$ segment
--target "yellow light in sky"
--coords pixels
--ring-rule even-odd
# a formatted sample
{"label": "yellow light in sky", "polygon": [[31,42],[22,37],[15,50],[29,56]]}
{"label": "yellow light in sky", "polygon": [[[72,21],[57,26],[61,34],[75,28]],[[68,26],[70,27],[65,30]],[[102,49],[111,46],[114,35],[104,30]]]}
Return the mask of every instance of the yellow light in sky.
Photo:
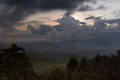
{"label": "yellow light in sky", "polygon": [[89,25],[93,25],[94,24],[94,20],[85,20],[86,17],[88,17],[88,15],[83,13],[77,12],[71,16],[73,16],[73,17],[81,22],[86,22],[88,26]]}
{"label": "yellow light in sky", "polygon": [[43,21],[44,25],[47,25],[52,26],[59,25],[59,23],[54,21],[45,21],[44,23]]}
{"label": "yellow light in sky", "polygon": [[18,26],[13,27],[17,30],[23,30],[21,31],[27,30],[27,25],[22,25]]}
{"label": "yellow light in sky", "polygon": [[60,18],[64,15],[65,11],[55,10],[57,11],[45,12],[44,13],[38,12],[27,17],[23,20],[20,22],[24,22],[24,23],[28,22],[35,21],[39,22],[39,24],[43,24],[52,26],[60,24],[54,20],[58,20],[56,19]]}

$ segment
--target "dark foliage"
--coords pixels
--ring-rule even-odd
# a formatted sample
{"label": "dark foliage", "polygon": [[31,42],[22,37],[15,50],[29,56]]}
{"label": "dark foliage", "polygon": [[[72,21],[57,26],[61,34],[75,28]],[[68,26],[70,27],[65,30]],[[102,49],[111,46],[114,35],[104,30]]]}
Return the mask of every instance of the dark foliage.
{"label": "dark foliage", "polygon": [[70,71],[74,71],[77,67],[78,65],[78,60],[74,58],[71,58],[67,65],[67,69]]}
{"label": "dark foliage", "polygon": [[1,74],[8,80],[37,80],[37,75],[35,74],[33,69],[32,66],[31,62],[30,62],[28,57],[27,57],[25,52],[23,48],[19,47],[15,44],[12,44],[9,48],[5,49],[2,49],[2,53],[0,55],[0,74]]}
{"label": "dark foliage", "polygon": [[66,65],[66,69],[54,68],[51,70],[45,71],[40,74],[39,73],[39,77],[36,75],[33,69],[28,57],[27,57],[25,52],[23,48],[18,47],[17,45],[13,44],[13,45],[6,49],[3,49],[1,54],[0,55],[0,80],[120,80],[120,50],[117,51],[116,55],[106,55],[100,56],[102,55],[97,55],[94,57],[90,59],[89,59],[86,57],[81,58],[80,61],[77,59],[72,57]]}
{"label": "dark foliage", "polygon": [[88,66],[87,57],[83,57],[82,59],[81,57],[80,63],[78,69],[78,71],[85,70],[87,70],[87,64]]}
{"label": "dark foliage", "polygon": [[46,72],[45,74],[41,74],[40,77],[41,79],[39,80],[120,80],[120,76],[119,78],[120,74],[120,50],[118,50],[116,55],[106,55],[100,56],[102,55],[97,55],[91,59],[87,59],[87,57],[84,57],[80,59],[80,62],[78,62],[78,60],[74,58],[71,58],[67,64],[67,70],[57,69],[50,71]]}

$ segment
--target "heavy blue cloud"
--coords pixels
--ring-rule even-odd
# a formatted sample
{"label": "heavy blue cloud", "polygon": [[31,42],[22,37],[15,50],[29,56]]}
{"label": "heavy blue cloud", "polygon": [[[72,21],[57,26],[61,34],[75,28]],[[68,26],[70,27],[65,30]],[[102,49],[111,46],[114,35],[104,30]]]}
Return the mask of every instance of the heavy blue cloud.
{"label": "heavy blue cloud", "polygon": [[95,20],[99,20],[103,17],[101,16],[97,17],[93,16],[90,16],[84,19],[88,20],[92,19]]}
{"label": "heavy blue cloud", "polygon": [[36,8],[34,9],[38,8],[42,10],[47,10],[62,9],[67,10],[75,8],[80,4],[86,1],[87,2],[92,1],[94,0],[18,0],[20,1],[16,0],[3,0],[2,2],[12,6],[21,7],[28,8],[28,9],[32,8]]}
{"label": "heavy blue cloud", "polygon": [[37,11],[45,11],[60,10],[65,10],[68,12],[65,14],[70,15],[71,13],[71,11],[78,7],[80,5],[84,3],[85,2],[93,2],[96,0],[0,0],[0,8],[1,6],[0,13],[0,25],[3,26],[12,26],[18,24],[18,22],[27,16],[36,12]]}
{"label": "heavy blue cloud", "polygon": [[[55,26],[44,25],[40,25],[40,28],[38,29],[32,28],[34,27],[30,28],[29,26],[29,30],[30,29],[32,34],[35,34],[46,35],[55,39],[59,39],[57,38],[64,39],[70,39],[74,38],[79,39],[77,38],[81,39],[83,38],[87,39],[92,37],[88,35],[92,35],[90,34],[94,32],[96,33],[107,32],[119,32],[120,30],[120,19],[107,20],[103,19],[102,20],[102,16],[94,17],[96,16],[88,16],[90,17],[86,18],[86,20],[90,20],[90,19],[94,20],[94,24],[90,26],[91,25],[86,25],[88,24],[84,22],[80,22],[80,21],[75,19],[72,17],[63,17],[60,19],[59,19],[55,21],[59,23],[59,25]],[[83,25],[80,25],[81,24]],[[108,24],[110,25],[107,25]]]}
{"label": "heavy blue cloud", "polygon": [[48,33],[53,29],[49,27],[51,26],[43,25],[39,25],[41,26],[37,29],[32,26],[33,25],[28,25],[28,28],[31,32],[31,34],[38,35],[47,35],[47,33]]}

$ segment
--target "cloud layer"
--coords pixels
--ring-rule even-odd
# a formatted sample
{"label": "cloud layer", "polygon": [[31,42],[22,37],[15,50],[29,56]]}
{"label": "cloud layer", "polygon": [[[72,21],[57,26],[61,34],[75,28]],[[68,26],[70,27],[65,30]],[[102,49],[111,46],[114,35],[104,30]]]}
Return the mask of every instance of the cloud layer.
{"label": "cloud layer", "polygon": [[75,39],[78,40],[85,40],[90,39],[96,36],[92,34],[96,34],[97,36],[98,32],[100,34],[105,33],[109,33],[120,32],[120,19],[107,20],[103,19],[102,20],[102,16],[98,17],[92,16],[88,16],[90,17],[86,18],[86,20],[93,20],[94,22],[94,24],[92,25],[86,25],[88,24],[84,22],[80,22],[80,21],[75,19],[72,17],[63,17],[60,19],[59,19],[55,21],[59,23],[59,25],[54,26],[44,25],[40,25],[39,29],[38,27],[37,29],[32,26],[28,26],[28,28],[31,32],[32,35],[39,35],[46,36],[48,40],[49,39],[51,41],[67,40]]}
{"label": "cloud layer", "polygon": [[89,2],[94,0],[0,0],[0,25],[3,26],[11,26],[15,25],[21,20],[25,17],[29,15],[38,11],[45,11],[60,10],[65,10],[69,12],[69,14],[71,14],[71,10],[72,11],[80,5],[84,3],[85,2]]}

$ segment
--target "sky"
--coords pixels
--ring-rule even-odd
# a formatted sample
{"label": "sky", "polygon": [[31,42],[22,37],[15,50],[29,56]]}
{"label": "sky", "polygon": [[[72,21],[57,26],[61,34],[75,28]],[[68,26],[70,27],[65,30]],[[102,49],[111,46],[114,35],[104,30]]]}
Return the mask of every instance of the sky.
{"label": "sky", "polygon": [[[120,7],[119,2],[120,4],[120,0],[18,0],[0,0],[0,44],[7,44],[16,43],[21,44],[31,49],[32,47],[33,51],[41,51],[41,50],[50,52],[78,52],[82,50],[86,50],[88,51],[95,50],[99,50],[103,51],[107,49],[108,50],[115,50],[120,48],[119,40],[120,40],[119,36],[120,36]],[[32,46],[36,47],[38,48],[34,48]],[[27,45],[31,45],[31,48],[30,47],[30,46]]]}

